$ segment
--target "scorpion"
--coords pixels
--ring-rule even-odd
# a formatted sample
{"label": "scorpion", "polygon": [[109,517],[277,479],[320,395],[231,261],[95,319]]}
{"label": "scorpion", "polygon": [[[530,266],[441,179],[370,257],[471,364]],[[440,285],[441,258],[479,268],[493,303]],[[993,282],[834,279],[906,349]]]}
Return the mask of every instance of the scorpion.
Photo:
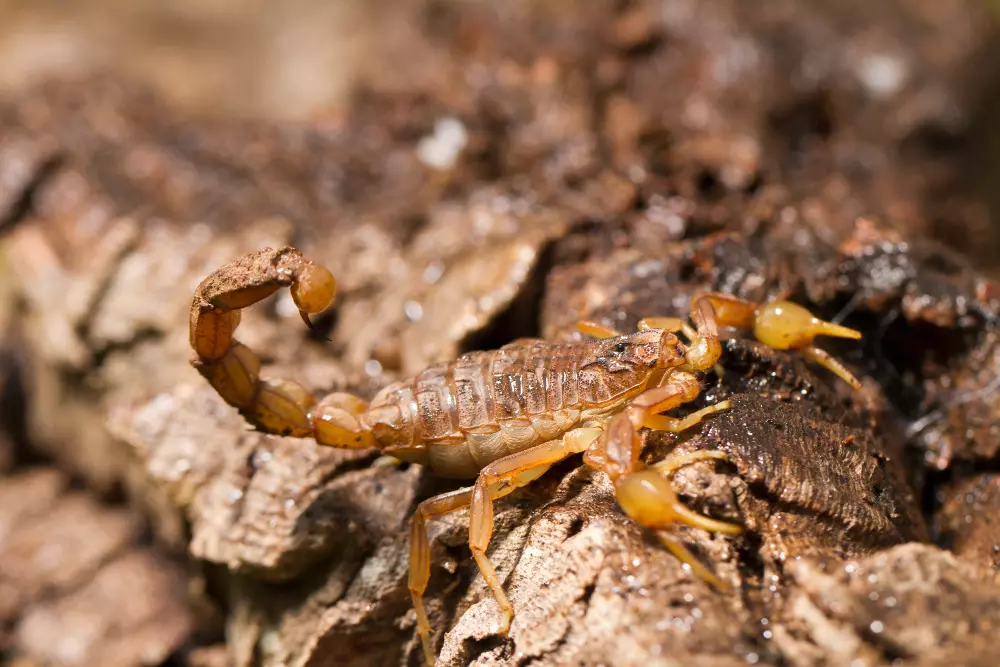
{"label": "scorpion", "polygon": [[430,578],[430,550],[426,521],[471,506],[468,543],[473,556],[503,615],[497,632],[507,634],[514,611],[486,554],[493,530],[493,502],[534,481],[560,460],[582,452],[585,463],[610,477],[620,509],[640,526],[653,530],[664,545],[698,575],[722,590],[724,585],[665,531],[676,521],[719,534],[738,534],[743,527],[698,514],[681,503],[669,482],[675,470],[697,461],[726,459],[723,452],[703,450],[673,455],[649,467],[640,462],[642,428],[678,433],[694,427],[706,417],[731,407],[727,399],[679,418],[661,414],[694,400],[700,393],[699,373],[715,367],[721,356],[719,325],[750,330],[760,342],[778,349],[799,351],[860,390],[861,384],[842,363],[812,343],[818,335],[860,339],[860,332],[816,318],[803,307],[785,300],[755,303],[714,291],[691,299],[690,322],[665,316],[640,320],[637,332],[623,333],[597,322],[579,321],[577,330],[593,338],[565,344],[524,337],[492,351],[470,351],[451,363],[432,366],[409,380],[384,387],[371,402],[340,391],[319,399],[293,380],[260,377],[261,358],[234,338],[241,311],[286,286],[304,322],[332,305],[338,288],[332,274],[291,247],[261,250],[235,260],[206,277],[195,291],[190,314],[192,364],[222,398],[261,432],[312,439],[320,445],[352,449],[374,448],[401,461],[421,464],[440,476],[475,480],[474,484],[420,501],[410,523],[408,586],[417,620],[417,630],[428,665],[436,662],[423,597]]}

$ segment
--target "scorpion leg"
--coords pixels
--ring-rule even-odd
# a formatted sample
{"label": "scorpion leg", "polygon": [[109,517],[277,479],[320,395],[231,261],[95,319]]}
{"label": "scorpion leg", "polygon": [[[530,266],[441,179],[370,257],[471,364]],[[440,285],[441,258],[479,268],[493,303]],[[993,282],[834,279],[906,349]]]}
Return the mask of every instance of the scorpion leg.
{"label": "scorpion leg", "polygon": [[504,634],[508,632],[513,613],[513,609],[487,556],[486,551],[493,532],[493,501],[538,478],[553,464],[571,455],[585,451],[601,434],[601,429],[596,427],[581,427],[567,432],[562,438],[546,442],[521,452],[497,460],[487,466],[480,472],[472,492],[469,544],[481,572],[499,604],[503,617],[498,633]]}
{"label": "scorpion leg", "polygon": [[727,294],[709,293],[698,296],[693,303],[703,300],[712,303],[719,317],[719,322],[725,325],[750,330],[759,341],[775,349],[797,351],[834,373],[855,389],[861,389],[861,382],[839,361],[813,344],[818,335],[858,340],[863,336],[859,331],[818,319],[802,306],[788,301],[780,300],[759,305]]}
{"label": "scorpion leg", "polygon": [[583,334],[592,336],[596,338],[610,338],[622,335],[622,332],[609,326],[597,322],[585,320],[577,321],[576,327],[579,332]]}
{"label": "scorpion leg", "polygon": [[426,528],[426,519],[457,511],[472,504],[470,523],[470,546],[485,580],[491,588],[504,615],[500,630],[503,634],[508,630],[513,610],[485,553],[492,533],[492,502],[537,479],[554,463],[576,453],[582,452],[602,433],[599,428],[584,427],[570,431],[560,439],[547,442],[528,450],[496,461],[481,472],[476,485],[435,496],[420,503],[411,521],[410,547],[409,588],[417,616],[417,628],[428,665],[434,665],[436,658],[430,642],[430,626],[423,601],[430,574],[430,548]]}
{"label": "scorpion leg", "polygon": [[431,666],[435,664],[436,656],[431,646],[430,627],[423,601],[423,596],[428,584],[430,573],[430,547],[426,527],[426,520],[433,517],[440,516],[465,508],[471,503],[473,490],[471,486],[430,498],[420,503],[411,520],[409,556],[409,588],[417,618],[417,630],[427,664]]}
{"label": "scorpion leg", "polygon": [[608,474],[614,482],[618,501],[624,512],[640,525],[655,530],[661,542],[697,575],[714,585],[725,589],[724,584],[696,560],[690,552],[663,531],[671,525],[678,522],[713,532],[732,534],[743,532],[740,526],[716,520],[692,511],[680,502],[669,483],[669,477],[679,467],[703,459],[725,459],[724,453],[701,452],[669,458],[657,466],[645,470],[639,459],[642,445],[639,431],[644,427],[680,432],[695,425],[708,415],[729,408],[728,400],[702,409],[681,420],[656,414],[695,399],[698,392],[698,379],[690,373],[679,371],[672,374],[666,384],[643,392],[624,410],[610,420],[605,434],[588,449],[585,459],[588,464]]}
{"label": "scorpion leg", "polygon": [[290,380],[260,378],[260,357],[232,337],[240,320],[239,311],[271,295],[283,287],[288,287],[303,320],[309,324],[309,315],[321,312],[332,304],[336,291],[335,280],[328,270],[306,259],[295,248],[285,247],[278,249],[265,249],[240,258],[210,274],[195,291],[190,314],[190,343],[195,355],[192,364],[227,403],[237,408],[252,423],[264,432],[300,437],[314,437],[319,444],[351,448],[366,448],[375,444],[371,434],[361,423],[360,416],[368,405],[359,398],[346,394],[334,393],[318,402],[304,387]]}
{"label": "scorpion leg", "polygon": [[677,371],[668,376],[667,383],[646,390],[631,401],[624,411],[633,425],[636,431],[643,427],[675,433],[681,432],[698,424],[706,416],[728,409],[730,405],[728,399],[693,412],[682,419],[659,414],[675,408],[696,398],[700,390],[700,383],[695,375],[682,371]]}
{"label": "scorpion leg", "polygon": [[691,325],[679,318],[671,317],[648,317],[640,320],[638,326],[638,330],[660,329],[672,332],[680,331],[691,341],[698,335]]}

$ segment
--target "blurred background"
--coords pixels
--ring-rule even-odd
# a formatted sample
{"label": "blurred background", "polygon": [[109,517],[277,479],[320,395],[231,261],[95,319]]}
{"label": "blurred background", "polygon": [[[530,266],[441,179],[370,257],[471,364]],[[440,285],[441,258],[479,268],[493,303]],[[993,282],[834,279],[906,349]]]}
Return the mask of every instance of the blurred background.
{"label": "blurred background", "polygon": [[[78,2],[0,0],[0,95],[15,93],[52,77],[63,79],[99,72],[151,87],[175,109],[200,115],[298,121],[341,116],[353,86],[362,81],[380,90],[437,91],[453,86],[444,82],[462,68],[456,58],[476,52],[477,30],[491,31],[490,22],[510,28],[550,26],[525,37],[526,43],[553,38],[552,52],[583,53],[587,50],[569,41],[586,21],[567,0],[514,0],[491,7],[482,0],[433,0],[406,2],[387,0],[291,0],[277,4],[263,0],[85,0]],[[962,214],[980,219],[977,243],[947,223],[933,233],[992,272],[991,256],[1000,249],[999,237],[981,221],[1000,218],[1000,189],[994,186],[1000,163],[1000,91],[986,28],[968,9],[977,5],[1000,17],[1000,0],[903,0],[861,9],[862,3],[845,3],[840,10],[801,13],[805,36],[818,16],[828,12],[830,34],[819,32],[813,62],[764,64],[805,78],[787,84],[805,93],[819,83],[820,94],[836,101],[842,81],[825,82],[838,67],[853,69],[875,113],[860,108],[855,116],[872,121],[860,134],[907,133],[899,145],[900,157],[946,161],[978,203],[961,202]],[[797,2],[770,4],[759,25],[795,20]],[[736,70],[762,67],[751,42],[747,51],[719,52]],[[666,23],[684,24],[695,5],[685,1],[666,4]],[[939,188],[940,173],[927,171],[915,185],[917,191],[953,190],[954,182]],[[707,22],[698,28],[699,39],[721,38],[733,28]],[[799,47],[784,44],[778,41],[763,48],[768,57],[799,53]],[[719,3],[723,11],[707,10],[724,21],[740,21],[732,3]],[[475,16],[477,12],[496,15],[481,25],[458,23],[457,15]],[[614,39],[643,41],[641,20]],[[712,72],[668,71],[662,76],[712,79]],[[622,13],[643,2],[597,2],[595,6],[613,5]],[[788,94],[783,82],[777,82],[775,107]],[[835,46],[829,39],[839,30],[849,40]],[[556,28],[561,16],[572,16],[576,24]],[[850,119],[851,113],[842,108],[821,110]],[[740,87],[721,79],[706,87]]]}
{"label": "blurred background", "polygon": [[79,2],[1,0],[0,5],[0,91],[11,92],[51,75],[65,76],[102,70],[117,72],[150,84],[180,107],[223,114],[289,119],[299,119],[340,100],[355,77],[371,72],[375,64],[392,58],[395,47],[414,43],[404,33],[417,29],[413,21],[418,3],[383,0],[293,0],[277,3],[260,0],[86,0]]}

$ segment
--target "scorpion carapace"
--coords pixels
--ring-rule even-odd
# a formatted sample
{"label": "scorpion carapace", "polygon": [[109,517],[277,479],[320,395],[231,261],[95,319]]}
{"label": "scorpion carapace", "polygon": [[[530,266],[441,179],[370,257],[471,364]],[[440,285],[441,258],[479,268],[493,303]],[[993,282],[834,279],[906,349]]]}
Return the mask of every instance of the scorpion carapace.
{"label": "scorpion carapace", "polygon": [[679,502],[668,480],[677,468],[696,461],[725,458],[721,452],[701,451],[673,456],[647,469],[640,463],[642,428],[679,432],[697,425],[704,417],[730,407],[726,400],[677,418],[661,414],[695,399],[701,390],[697,373],[714,367],[721,356],[718,324],[752,329],[761,341],[779,348],[800,350],[858,388],[860,384],[841,364],[811,344],[817,334],[857,338],[858,332],[817,320],[801,307],[783,301],[759,305],[714,292],[692,300],[691,323],[674,318],[643,319],[637,332],[623,334],[597,323],[581,322],[577,328],[597,339],[563,344],[523,338],[491,352],[471,352],[450,363],[431,367],[408,381],[385,387],[370,404],[350,394],[334,393],[318,401],[295,381],[260,378],[260,358],[233,338],[241,310],[287,285],[304,320],[330,306],[336,291],[334,276],[289,247],[263,250],[241,258],[209,275],[196,290],[191,310],[190,341],[196,355],[192,363],[224,399],[264,432],[315,439],[319,444],[343,448],[377,448],[400,459],[426,465],[436,474],[477,480],[473,485],[420,502],[411,521],[409,586],[417,616],[417,628],[428,663],[435,661],[423,599],[430,573],[430,553],[425,520],[471,506],[469,546],[503,613],[499,631],[507,632],[514,611],[486,554],[493,527],[493,501],[536,479],[553,464],[573,454],[584,453],[584,461],[612,478],[620,507],[636,522],[655,531],[662,542],[701,577],[719,587],[725,586],[665,531],[672,523],[681,522],[713,532],[734,534],[742,528],[697,514]]}

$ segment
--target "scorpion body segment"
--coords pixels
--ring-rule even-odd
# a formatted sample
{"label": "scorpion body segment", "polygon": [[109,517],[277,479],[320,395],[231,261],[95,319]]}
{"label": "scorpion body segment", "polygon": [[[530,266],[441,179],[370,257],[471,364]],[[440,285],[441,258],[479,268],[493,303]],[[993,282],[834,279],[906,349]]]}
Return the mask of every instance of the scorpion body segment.
{"label": "scorpion body segment", "polygon": [[857,388],[861,385],[842,364],[811,344],[817,334],[856,338],[858,332],[819,321],[799,306],[785,302],[754,304],[725,294],[709,293],[692,299],[690,321],[663,317],[641,320],[638,332],[621,333],[596,322],[580,322],[577,328],[596,339],[562,344],[523,338],[497,350],[470,352],[450,363],[435,365],[409,380],[385,387],[371,402],[339,391],[317,401],[303,386],[289,380],[261,378],[258,355],[232,338],[240,320],[239,311],[287,286],[304,321],[331,305],[337,288],[333,276],[292,248],[266,249],[238,259],[208,276],[195,291],[189,322],[193,364],[223,399],[264,432],[314,439],[319,444],[342,448],[376,448],[401,460],[423,464],[438,475],[476,480],[471,486],[429,498],[418,505],[411,521],[409,587],[417,617],[417,628],[427,662],[435,661],[423,598],[430,575],[430,550],[426,527],[427,519],[470,507],[469,547],[502,612],[499,632],[506,633],[514,611],[486,554],[493,527],[493,501],[538,478],[554,463],[581,452],[587,464],[612,478],[620,507],[637,523],[654,531],[661,542],[705,580],[721,588],[725,586],[666,531],[677,521],[717,533],[739,533],[742,528],[694,513],[678,500],[668,481],[678,468],[696,461],[725,458],[720,452],[700,451],[670,457],[648,468],[640,462],[642,428],[679,432],[697,425],[703,418],[730,407],[726,400],[678,418],[661,414],[697,399],[701,387],[696,373],[715,367],[721,356],[718,324],[751,329],[768,345],[801,351]]}
{"label": "scorpion body segment", "polygon": [[684,364],[684,346],[673,333],[651,330],[608,339],[575,344],[552,344],[539,340],[517,341],[492,352],[469,352],[455,361],[427,369],[408,382],[393,385],[382,391],[360,418],[366,428],[371,428],[381,449],[398,458],[427,466],[438,475],[470,479],[492,462],[562,436],[575,427],[603,422],[646,388],[655,371]]}

